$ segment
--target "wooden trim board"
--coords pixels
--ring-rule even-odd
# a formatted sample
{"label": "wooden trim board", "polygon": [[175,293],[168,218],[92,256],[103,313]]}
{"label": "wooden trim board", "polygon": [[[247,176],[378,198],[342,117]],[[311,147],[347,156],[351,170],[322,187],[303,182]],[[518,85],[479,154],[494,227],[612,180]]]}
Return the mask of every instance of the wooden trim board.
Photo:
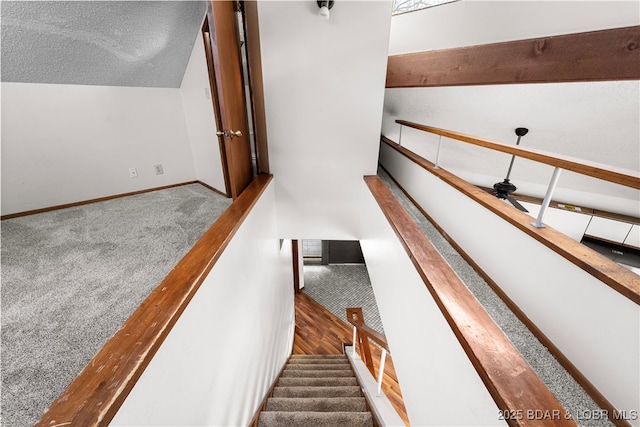
{"label": "wooden trim board", "polygon": [[405,54],[389,56],[386,83],[386,88],[482,85],[591,81],[640,80],[640,26],[620,28],[473,46]]}
{"label": "wooden trim board", "polygon": [[131,196],[151,192],[172,188],[194,184],[199,184],[223,196],[230,197],[226,194],[200,181],[190,181],[181,183],[141,190],[132,192],[124,193],[92,199],[76,202],[32,210],[11,214],[1,216],[0,220],[4,220],[47,212],[95,203],[106,201],[118,198]]}

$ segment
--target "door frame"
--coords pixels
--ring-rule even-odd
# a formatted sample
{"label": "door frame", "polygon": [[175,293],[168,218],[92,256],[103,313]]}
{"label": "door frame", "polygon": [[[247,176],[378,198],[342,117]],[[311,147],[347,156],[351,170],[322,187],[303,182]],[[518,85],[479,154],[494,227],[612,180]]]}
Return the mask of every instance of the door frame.
{"label": "door frame", "polygon": [[299,240],[295,239],[292,239],[292,255],[293,279],[294,293],[300,293],[301,289],[300,288],[300,265]]}
{"label": "door frame", "polygon": [[264,92],[261,55],[258,10],[258,1],[245,1],[243,0],[239,2],[241,9],[245,44],[249,93],[249,97],[252,111],[251,118],[253,126],[257,173],[270,174],[266,118]]}

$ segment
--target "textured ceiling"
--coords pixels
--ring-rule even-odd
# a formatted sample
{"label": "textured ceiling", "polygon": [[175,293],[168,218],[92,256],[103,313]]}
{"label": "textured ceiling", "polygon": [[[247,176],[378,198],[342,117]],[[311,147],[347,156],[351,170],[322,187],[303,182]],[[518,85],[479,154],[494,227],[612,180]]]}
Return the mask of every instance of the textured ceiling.
{"label": "textured ceiling", "polygon": [[0,3],[1,19],[1,78],[3,82],[13,82],[141,87],[179,87],[206,9],[206,3],[202,1],[8,1],[4,0]]}

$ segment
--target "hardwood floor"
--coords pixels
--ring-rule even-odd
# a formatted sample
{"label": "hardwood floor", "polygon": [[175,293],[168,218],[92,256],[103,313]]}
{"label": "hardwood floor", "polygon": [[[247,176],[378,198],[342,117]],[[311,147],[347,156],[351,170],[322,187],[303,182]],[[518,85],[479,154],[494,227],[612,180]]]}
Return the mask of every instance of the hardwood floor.
{"label": "hardwood floor", "polygon": [[[293,354],[343,354],[342,344],[346,343],[350,344],[352,340],[352,328],[348,326],[341,320],[302,291],[295,295],[295,307],[296,321]],[[406,412],[392,359],[389,355],[386,360],[384,377],[382,387],[383,391],[406,425],[410,425]],[[381,350],[375,346],[371,346],[374,363],[375,372],[378,372]]]}

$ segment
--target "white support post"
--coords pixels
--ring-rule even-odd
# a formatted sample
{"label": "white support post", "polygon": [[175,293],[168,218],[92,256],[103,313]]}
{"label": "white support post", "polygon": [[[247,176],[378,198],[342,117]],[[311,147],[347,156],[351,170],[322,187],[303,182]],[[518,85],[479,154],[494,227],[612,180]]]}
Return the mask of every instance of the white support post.
{"label": "white support post", "polygon": [[440,152],[442,140],[442,135],[439,135],[439,138],[437,151],[435,163],[435,169],[437,169],[439,168],[439,164]]}
{"label": "white support post", "polygon": [[551,180],[547,189],[547,191],[537,218],[535,222],[530,224],[537,228],[545,228],[542,222],[544,214],[550,203],[552,196],[557,184],[559,177],[560,173],[562,169],[557,166],[554,170]]}
{"label": "white support post", "polygon": [[355,325],[353,328],[353,337],[352,344],[353,342],[352,351],[352,356],[355,358],[357,356],[356,351],[356,343],[357,329]]}
{"label": "white support post", "polygon": [[383,379],[384,372],[384,368],[386,359],[387,350],[383,348],[382,351],[380,361],[378,376],[377,383],[377,396],[381,396],[381,387]]}
{"label": "white support post", "polygon": [[400,126],[398,141],[398,145],[402,145],[401,141],[402,137],[402,130],[403,126],[401,123]]}

